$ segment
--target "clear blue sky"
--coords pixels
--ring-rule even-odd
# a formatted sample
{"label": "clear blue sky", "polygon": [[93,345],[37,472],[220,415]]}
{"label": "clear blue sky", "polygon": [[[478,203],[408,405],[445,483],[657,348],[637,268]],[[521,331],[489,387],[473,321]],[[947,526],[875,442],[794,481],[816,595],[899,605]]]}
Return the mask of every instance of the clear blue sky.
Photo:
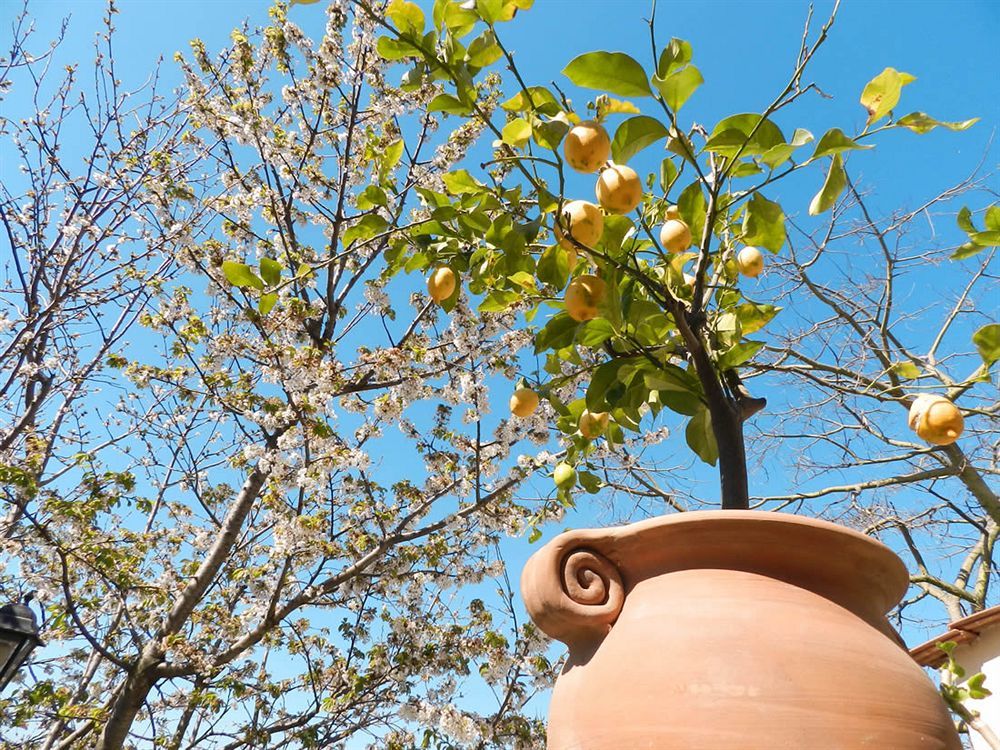
{"label": "clear blue sky", "polygon": [[[856,161],[865,184],[877,185],[876,204],[884,209],[911,204],[967,175],[984,154],[1000,123],[1000,104],[995,41],[1000,37],[1000,4],[991,0],[952,0],[948,2],[885,0],[846,0],[830,38],[804,80],[816,82],[832,99],[807,94],[790,112],[779,113],[778,121],[786,133],[803,126],[818,135],[835,125],[849,133],[863,125],[865,114],[857,99],[865,83],[888,65],[918,76],[904,91],[900,111],[922,110],[941,120],[958,120],[979,116],[982,121],[964,134],[938,130],[922,138],[904,131],[882,137],[875,152],[863,152]],[[713,2],[705,0],[660,0],[655,29],[661,46],[674,35],[690,41],[706,82],[686,106],[683,115],[710,127],[721,117],[740,111],[760,111],[786,82],[797,53],[809,3],[798,0],[755,0],[751,2]],[[506,44],[514,51],[522,70],[531,83],[558,82],[575,100],[582,112],[588,92],[574,91],[559,71],[576,54],[597,49],[628,51],[652,70],[647,23],[650,5],[646,0],[536,0],[535,7],[500,28]],[[162,80],[169,85],[181,82],[171,57],[177,51],[187,52],[189,39],[200,36],[213,51],[228,43],[230,31],[247,18],[253,26],[267,22],[268,3],[260,0],[119,0],[116,46],[117,68],[126,85],[142,82],[160,57],[164,58]],[[57,59],[60,64],[92,61],[94,36],[100,29],[104,3],[99,0],[30,0],[41,41],[54,35],[62,18],[70,16],[68,34]],[[314,38],[321,37],[325,14],[321,4],[293,7],[289,14]],[[8,0],[0,5],[0,22],[8,26],[22,3]],[[788,490],[786,477],[770,476],[755,492]],[[16,91],[3,107],[16,116],[31,106]],[[575,176],[569,187],[585,198],[592,194],[589,177]],[[813,17],[814,30],[826,19],[833,2],[819,0]],[[637,166],[654,170],[661,155],[657,147],[642,155]],[[804,192],[800,200],[786,203],[786,211],[803,213],[811,193]],[[815,190],[822,178],[818,172],[807,176],[801,190]],[[17,167],[5,153],[0,160],[5,178]],[[706,490],[715,492],[711,475],[706,475]],[[996,162],[996,147],[989,160]]]}
{"label": "clear blue sky", "polygon": [[[1000,105],[996,39],[1000,38],[1000,3],[995,0],[846,0],[831,37],[804,80],[816,82],[832,99],[809,96],[777,119],[787,134],[799,126],[818,134],[835,125],[849,133],[861,127],[866,115],[857,98],[865,83],[888,65],[915,75],[918,81],[904,90],[900,113],[920,109],[941,120],[983,119],[972,130],[958,134],[942,131],[921,137],[903,131],[881,138],[876,152],[858,160],[865,183],[877,185],[876,205],[884,209],[913,203],[967,175],[984,154],[1000,123]],[[797,52],[809,3],[797,0],[745,0],[738,2],[699,0],[660,1],[655,29],[661,46],[674,35],[690,41],[706,82],[685,109],[685,115],[711,128],[721,117],[738,112],[761,111],[786,82]],[[506,45],[515,50],[519,64],[531,83],[568,82],[559,74],[566,62],[579,53],[600,49],[628,51],[652,70],[647,24],[649,4],[646,0],[536,0],[536,7],[500,29]],[[248,17],[252,26],[266,22],[268,3],[256,0],[119,0],[117,65],[126,85],[142,82],[161,55],[165,59],[163,77],[167,83],[181,83],[171,58],[175,51],[187,52],[189,39],[200,36],[213,51],[228,43],[230,31]],[[64,16],[71,16],[68,34],[58,58],[60,64],[93,60],[93,35],[99,31],[104,4],[96,0],[31,0],[40,40],[52,36]],[[290,14],[315,40],[321,36],[324,20],[322,4],[292,7]],[[0,5],[0,20],[7,29],[21,2],[7,0]],[[509,560],[515,578],[521,561],[531,550],[522,545],[512,550]],[[14,91],[4,114],[22,116],[25,103]],[[813,20],[816,27],[827,17],[832,1],[818,0]],[[591,178],[580,177],[569,186],[589,198]],[[788,490],[784,476],[771,476],[763,490]],[[17,166],[3,153],[0,163],[5,178]],[[587,96],[577,91],[577,104],[581,111]],[[815,172],[810,179],[817,188],[822,176]],[[642,166],[654,169],[653,155]],[[800,213],[811,193],[803,195]],[[989,158],[996,163],[996,146]]]}

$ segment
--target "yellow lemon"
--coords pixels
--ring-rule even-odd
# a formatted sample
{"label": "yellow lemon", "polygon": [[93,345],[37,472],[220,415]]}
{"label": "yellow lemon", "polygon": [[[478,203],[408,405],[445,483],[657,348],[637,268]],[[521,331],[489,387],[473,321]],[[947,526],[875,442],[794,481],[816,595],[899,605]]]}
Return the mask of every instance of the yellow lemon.
{"label": "yellow lemon", "polygon": [[604,298],[606,289],[605,281],[596,276],[588,274],[574,279],[567,288],[564,298],[567,311],[571,318],[580,322],[590,320],[598,316],[598,306]]}
{"label": "yellow lemon", "polygon": [[594,120],[582,122],[570,129],[564,141],[564,156],[567,162],[574,170],[587,173],[593,173],[609,159],[611,148],[611,140],[605,128]]}

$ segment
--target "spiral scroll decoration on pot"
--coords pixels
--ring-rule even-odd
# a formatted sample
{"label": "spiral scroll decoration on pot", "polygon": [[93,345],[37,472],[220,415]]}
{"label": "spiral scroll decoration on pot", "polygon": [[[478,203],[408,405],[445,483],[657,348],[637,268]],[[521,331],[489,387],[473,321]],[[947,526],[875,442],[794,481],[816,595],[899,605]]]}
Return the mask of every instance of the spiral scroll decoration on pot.
{"label": "spiral scroll decoration on pot", "polygon": [[603,638],[617,618],[624,604],[625,591],[620,571],[607,557],[590,548],[555,545],[549,548],[543,548],[529,563],[522,578],[522,589],[529,612],[537,625],[549,636],[569,644]]}
{"label": "spiral scroll decoration on pot", "polygon": [[564,557],[562,575],[563,591],[572,602],[588,607],[586,616],[607,619],[609,624],[617,618],[624,601],[624,595],[620,573],[616,567],[605,557],[589,549],[578,549],[570,552]]}

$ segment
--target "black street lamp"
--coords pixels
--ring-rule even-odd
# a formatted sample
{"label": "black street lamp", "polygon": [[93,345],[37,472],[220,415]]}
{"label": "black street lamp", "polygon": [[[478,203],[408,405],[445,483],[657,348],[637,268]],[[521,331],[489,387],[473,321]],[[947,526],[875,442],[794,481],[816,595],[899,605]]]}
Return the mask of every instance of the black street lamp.
{"label": "black street lamp", "polygon": [[42,643],[38,635],[39,630],[34,612],[26,605],[27,601],[21,604],[13,603],[0,607],[0,691],[2,691],[12,679],[34,648]]}

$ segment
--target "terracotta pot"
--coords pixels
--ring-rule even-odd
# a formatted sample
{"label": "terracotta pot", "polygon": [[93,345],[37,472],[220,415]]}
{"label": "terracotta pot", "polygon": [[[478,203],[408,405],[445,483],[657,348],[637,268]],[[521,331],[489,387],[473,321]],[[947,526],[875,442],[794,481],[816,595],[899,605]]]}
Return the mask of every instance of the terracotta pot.
{"label": "terracotta pot", "polygon": [[859,750],[960,750],[961,745],[942,700],[922,669],[910,658],[884,615],[906,592],[908,577],[903,563],[887,547],[855,531],[815,519],[765,512],[712,511],[677,514],[616,528],[566,532],[549,542],[528,561],[520,583],[529,614],[545,633],[569,645],[569,658],[551,696],[548,750]]}

